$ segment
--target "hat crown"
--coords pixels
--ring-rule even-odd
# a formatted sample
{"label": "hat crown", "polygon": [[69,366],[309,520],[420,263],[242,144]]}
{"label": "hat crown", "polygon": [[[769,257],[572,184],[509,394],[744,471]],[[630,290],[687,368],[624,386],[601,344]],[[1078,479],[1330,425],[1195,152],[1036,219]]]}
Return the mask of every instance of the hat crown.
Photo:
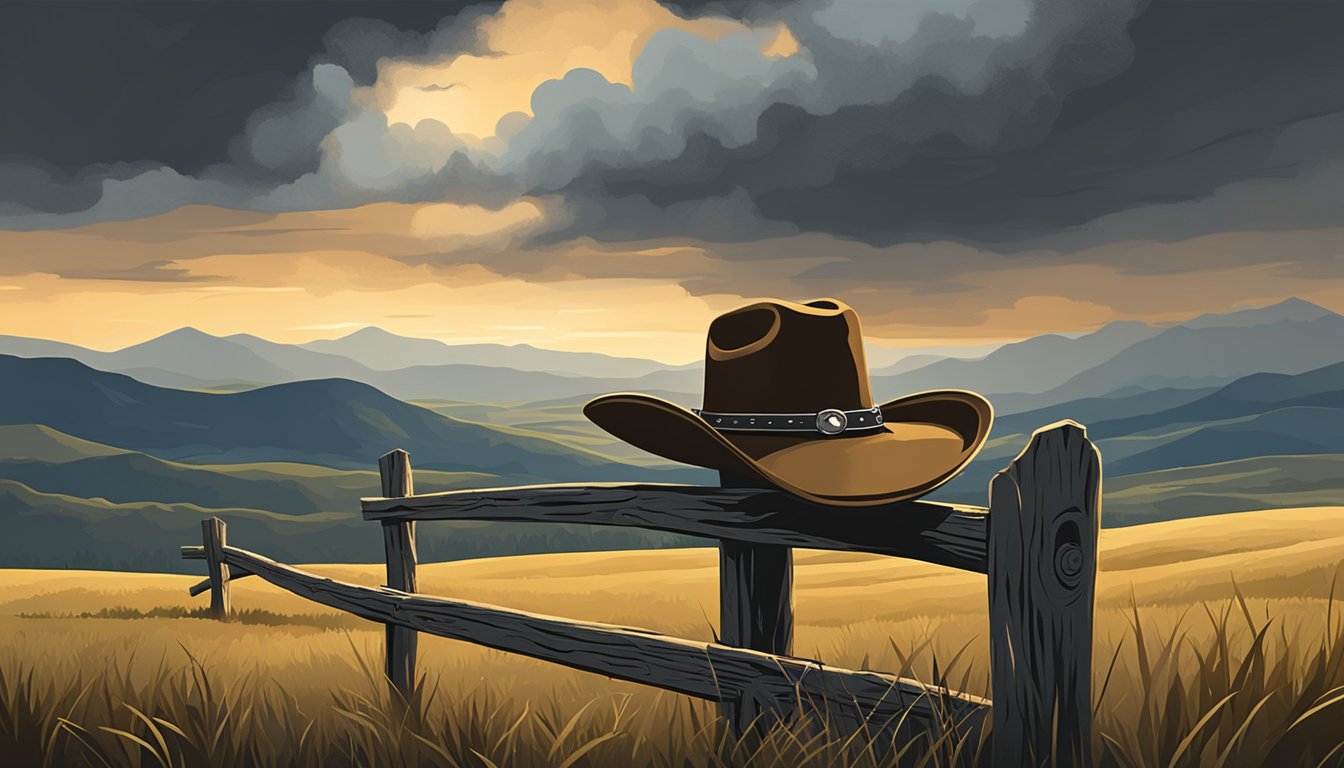
{"label": "hat crown", "polygon": [[831,408],[850,410],[873,407],[858,316],[851,307],[832,299],[819,299],[803,303],[767,301],[745,306],[714,319],[708,331],[703,398],[703,410],[718,412],[766,413],[816,412]]}

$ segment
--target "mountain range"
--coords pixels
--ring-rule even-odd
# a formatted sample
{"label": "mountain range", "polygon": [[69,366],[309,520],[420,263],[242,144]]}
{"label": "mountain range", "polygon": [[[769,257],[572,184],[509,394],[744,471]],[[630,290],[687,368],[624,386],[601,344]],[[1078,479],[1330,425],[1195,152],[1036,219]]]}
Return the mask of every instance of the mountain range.
{"label": "mountain range", "polygon": [[[1218,388],[1194,390],[1163,389],[1110,398],[1093,398],[1068,402],[995,420],[987,445],[976,460],[943,490],[953,500],[968,502],[983,498],[990,477],[1023,449],[1033,429],[1068,417],[1086,424],[1089,438],[1099,445],[1106,477],[1209,465],[1264,456],[1300,456],[1344,453],[1344,361],[1298,374],[1252,374]],[[1340,478],[1339,487],[1344,490],[1344,476]]]}
{"label": "mountain range", "polygon": [[226,463],[294,461],[340,468],[367,469],[378,456],[397,447],[410,451],[417,466],[448,471],[482,471],[520,482],[571,476],[598,480],[647,479],[659,471],[637,467],[538,436],[458,420],[396,399],[368,385],[338,378],[275,385],[233,394],[215,394],[154,387],[125,375],[100,372],[71,359],[0,357],[0,379],[6,382],[6,397],[0,400],[0,424],[40,424],[89,441],[135,450],[164,459]]}
{"label": "mountain range", "polygon": [[[145,383],[177,389],[239,389],[325,378],[340,378],[367,384],[400,399],[434,399],[467,402],[526,401],[598,394],[630,388],[657,389],[685,393],[698,390],[702,375],[697,367],[667,367],[650,360],[492,345],[449,346],[437,341],[402,338],[382,331],[357,333],[357,343],[343,344],[350,336],[320,347],[365,351],[375,334],[387,349],[404,349],[406,366],[388,370],[371,367],[356,359],[301,346],[277,343],[246,334],[218,337],[187,327],[111,353],[90,350],[68,344],[0,335],[0,353],[23,357],[62,357],[77,360],[95,369],[129,375]],[[613,377],[536,370],[549,360],[564,361],[573,369],[592,363],[596,371],[641,371],[637,376]],[[484,358],[511,359],[527,368],[492,366],[470,361]],[[434,350],[423,358],[441,362],[414,364],[416,348]],[[384,355],[373,360],[384,363],[394,358]]]}
{"label": "mountain range", "polygon": [[1344,316],[1301,299],[1290,299],[1268,307],[1205,315],[1164,328],[1135,322],[1116,322],[1079,337],[1045,335],[1006,345],[977,360],[940,360],[899,374],[874,376],[873,386],[880,400],[900,393],[942,388],[972,389],[992,396],[999,413],[1014,413],[1090,397],[1101,397],[1128,390],[1193,389],[1224,384],[1240,377],[1259,372],[1297,373],[1344,360]]}
{"label": "mountain range", "polygon": [[[669,366],[651,360],[493,344],[450,345],[437,340],[406,338],[375,328],[365,328],[341,338],[298,345],[277,343],[246,334],[216,337],[190,327],[116,351],[101,352],[59,342],[0,335],[0,353],[22,357],[66,357],[103,371],[123,373],[150,384],[178,389],[231,390],[316,379],[338,378],[365,383],[399,399],[467,403],[518,403],[591,397],[613,391],[660,391],[681,403],[696,404],[703,377],[699,364]],[[1344,317],[1307,301],[1290,299],[1268,307],[1201,316],[1166,326],[1120,321],[1080,336],[1049,334],[1007,344],[982,357],[971,359],[916,355],[872,372],[873,391],[880,401],[927,389],[951,388],[971,389],[992,396],[999,414],[1012,414],[1077,400],[1139,391],[1210,388],[1256,372],[1297,373],[1339,361],[1344,355]]]}
{"label": "mountain range", "polygon": [[[654,361],[498,345],[451,345],[366,329],[334,341],[292,345],[243,334],[221,337],[186,328],[112,353],[35,339],[0,337],[0,516],[12,536],[0,538],[0,565],[59,565],[58,552],[75,552],[79,566],[182,568],[170,552],[203,516],[218,514],[252,537],[270,536],[283,560],[376,560],[378,545],[354,512],[358,497],[379,492],[375,458],[394,447],[410,450],[419,492],[542,482],[627,481],[714,483],[714,473],[668,462],[616,441],[582,417],[581,405],[596,393],[648,391],[689,406],[699,404],[700,366],[665,366]],[[1162,326],[1123,321],[1077,336],[1050,334],[1002,346],[976,360],[917,355],[872,372],[878,400],[931,388],[968,387],[988,394],[998,413],[989,439],[975,461],[932,498],[983,504],[989,479],[1021,450],[1034,429],[1066,417],[1083,423],[1103,454],[1106,526],[1296,503],[1339,503],[1344,489],[1344,318],[1314,304],[1292,299],[1270,307],[1209,315]],[[685,540],[611,529],[480,524],[427,526],[421,554],[441,559],[525,551],[666,545]],[[46,551],[22,544],[33,537],[69,544]]]}

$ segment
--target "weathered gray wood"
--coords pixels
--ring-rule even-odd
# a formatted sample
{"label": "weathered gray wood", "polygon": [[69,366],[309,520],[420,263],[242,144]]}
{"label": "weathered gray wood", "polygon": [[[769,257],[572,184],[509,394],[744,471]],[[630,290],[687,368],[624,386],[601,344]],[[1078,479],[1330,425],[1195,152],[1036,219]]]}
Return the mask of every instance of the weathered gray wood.
{"label": "weathered gray wood", "polygon": [[[189,595],[193,597],[197,596],[211,589],[211,581],[208,577],[189,588]],[[243,570],[238,566],[230,566],[229,581],[231,583],[243,578],[254,575]]]}
{"label": "weathered gray wood", "polygon": [[994,478],[990,486],[989,541],[989,597],[994,765],[998,768],[1045,765],[1084,768],[1091,765],[1091,658],[1100,502],[1101,463],[1099,455],[1079,423],[1065,421],[1037,430],[1024,452]]}
{"label": "weathered gray wood", "polygon": [[231,613],[231,599],[229,589],[230,573],[229,566],[223,559],[222,550],[226,543],[226,524],[216,516],[202,521],[203,541],[203,551],[206,562],[211,599],[210,612],[216,619],[226,619]]}
{"label": "weathered gray wood", "polygon": [[585,485],[542,485],[427,494],[408,498],[362,499],[366,520],[475,520],[509,522],[552,522],[628,526],[756,544],[871,553],[910,558],[982,573],[986,571],[985,508],[914,501],[871,507],[837,509],[813,504],[774,489],[704,487],[668,484],[589,484]]}
{"label": "weathered gray wood", "polygon": [[[414,521],[389,520],[382,523],[385,545],[387,586],[398,591],[412,593],[418,591],[417,578],[417,557]],[[385,673],[403,701],[410,702],[414,693],[415,671],[418,639],[416,631],[390,622],[385,629]],[[396,449],[379,458],[379,466],[382,490],[385,496],[409,497],[414,495],[413,478],[408,452]]]}
{"label": "weathered gray wood", "polygon": [[[753,544],[724,540],[719,545],[720,605],[719,639],[724,645],[783,655],[791,655],[794,619],[792,600],[793,563],[791,548],[775,545]],[[741,736],[753,723],[758,731],[767,731],[776,719],[788,720],[795,708],[791,706],[779,709],[779,700],[762,701],[748,694],[723,703],[721,711],[735,733]]]}
{"label": "weathered gray wood", "polygon": [[244,567],[263,579],[306,599],[364,618],[561,664],[569,667],[719,702],[734,700],[747,694],[758,699],[792,703],[809,715],[851,730],[864,725],[876,737],[894,732],[899,723],[908,737],[927,732],[936,738],[950,728],[973,734],[981,726],[989,701],[878,673],[825,667],[819,662],[661,635],[647,630],[571,620],[461,600],[453,600],[354,585],[310,574],[251,552],[231,547],[224,549],[226,560]]}
{"label": "weathered gray wood", "polygon": [[[719,546],[720,621],[718,638],[725,645],[786,656],[791,655],[794,623],[792,594],[793,560],[791,547],[721,539]],[[749,694],[723,703],[721,712],[735,733],[742,736],[753,724],[758,732],[764,732],[777,720],[792,717],[794,707],[778,710],[779,701],[762,701]],[[721,473],[721,484],[728,487],[760,487],[743,479]]]}

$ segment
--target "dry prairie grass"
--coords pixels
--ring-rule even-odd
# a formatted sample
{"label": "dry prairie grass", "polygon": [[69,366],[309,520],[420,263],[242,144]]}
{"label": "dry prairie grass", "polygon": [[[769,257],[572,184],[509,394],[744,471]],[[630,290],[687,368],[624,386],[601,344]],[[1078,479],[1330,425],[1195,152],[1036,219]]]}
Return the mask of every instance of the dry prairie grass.
{"label": "dry prairie grass", "polygon": [[[740,744],[726,735],[709,704],[439,638],[420,640],[426,702],[421,718],[399,718],[381,678],[382,628],[308,603],[249,578],[234,585],[234,601],[251,619],[222,623],[191,616],[202,600],[186,598],[189,576],[0,570],[0,763],[24,766],[182,765],[731,766],[948,764],[951,756],[914,745],[899,759],[842,743],[844,735],[780,729],[763,743]],[[1321,508],[1232,515],[1103,532],[1094,656],[1095,753],[1103,766],[1344,766],[1344,508]],[[927,681],[938,675],[971,693],[987,695],[984,578],[917,563],[833,553],[799,552],[796,577],[797,653],[843,666],[899,671]],[[637,625],[706,640],[717,612],[715,554],[704,549],[494,559],[422,567],[422,590],[579,618]],[[351,581],[377,584],[379,567],[313,566],[314,571]],[[264,542],[236,543],[265,552]]]}

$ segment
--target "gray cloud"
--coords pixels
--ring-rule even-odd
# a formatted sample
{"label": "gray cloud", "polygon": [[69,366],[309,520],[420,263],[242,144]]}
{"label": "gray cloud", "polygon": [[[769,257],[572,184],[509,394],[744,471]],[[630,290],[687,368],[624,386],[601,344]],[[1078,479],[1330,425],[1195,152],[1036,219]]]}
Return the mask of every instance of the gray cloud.
{"label": "gray cloud", "polygon": [[[325,50],[282,99],[253,112],[232,145],[232,160],[189,175],[166,167],[100,166],[72,178],[23,164],[0,168],[0,214],[9,228],[36,228],[146,215],[191,202],[273,211],[347,206],[376,200],[472,202],[497,207],[526,194],[557,193],[570,201],[568,218],[538,236],[538,246],[582,234],[613,242],[683,235],[727,243],[804,231],[826,232],[879,245],[940,240],[977,243],[1002,253],[1082,250],[1103,241],[1140,238],[1172,240],[1239,227],[1263,229],[1323,226],[1336,214],[1329,202],[1344,186],[1333,164],[1343,161],[1344,57],[1333,33],[1344,23],[1344,4],[1216,3],[1126,0],[937,0],[891,3],[862,0],[797,0],[786,4],[733,6],[733,29],[713,39],[672,28],[653,34],[633,67],[633,89],[581,68],[543,84],[531,97],[532,116],[505,117],[497,140],[473,146],[437,119],[392,125],[355,92],[379,78],[378,62],[428,63],[454,54],[487,52],[483,28],[504,15],[487,7],[466,12],[421,35],[368,19],[342,22],[325,35]],[[780,24],[787,25],[800,50],[793,56],[764,55]]]}

